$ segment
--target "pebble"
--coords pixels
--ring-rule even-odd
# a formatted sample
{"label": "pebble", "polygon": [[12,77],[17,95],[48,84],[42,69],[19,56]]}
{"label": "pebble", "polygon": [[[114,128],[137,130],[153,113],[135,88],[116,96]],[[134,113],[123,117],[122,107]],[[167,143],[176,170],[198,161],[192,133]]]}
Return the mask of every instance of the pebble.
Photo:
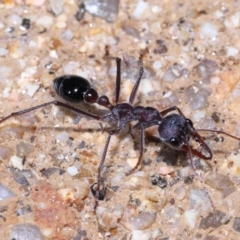
{"label": "pebble", "polygon": [[238,10],[236,13],[225,19],[224,24],[227,28],[238,28],[240,25],[240,13]]}
{"label": "pebble", "polygon": [[63,0],[50,0],[50,5],[52,12],[56,15],[58,15],[62,13],[64,7]]}
{"label": "pebble", "polygon": [[146,11],[148,11],[149,6],[148,3],[142,0],[138,0],[136,7],[132,14],[136,19],[140,19],[141,18],[143,13]]}
{"label": "pebble", "polygon": [[224,163],[223,167],[228,168],[229,164],[234,165],[231,168],[231,172],[235,175],[240,176],[240,153],[234,154],[236,153],[231,153],[227,158],[227,162]]}
{"label": "pebble", "polygon": [[199,229],[203,229],[205,230],[211,228],[216,228],[229,222],[231,218],[230,216],[218,210],[217,210],[213,213],[209,213],[206,217],[202,218],[200,223],[199,225]]}
{"label": "pebble", "polygon": [[118,204],[113,208],[111,209],[100,206],[97,208],[96,213],[98,220],[99,225],[100,225],[103,230],[108,231],[117,227],[118,223],[118,221],[121,217],[123,213],[123,206],[119,204]]}
{"label": "pebble", "polygon": [[168,82],[172,82],[178,78],[182,77],[183,75],[187,74],[187,70],[180,64],[174,64],[172,65],[167,69],[162,78],[163,81]]}
{"label": "pebble", "polygon": [[196,86],[193,85],[189,87],[185,90],[185,100],[190,106],[192,110],[199,110],[204,108],[208,106],[208,97],[210,94],[210,93],[207,89],[203,88],[200,88],[200,89]]}
{"label": "pebble", "polygon": [[151,92],[155,90],[152,83],[152,80],[148,78],[144,79],[142,79],[141,84],[139,87],[139,92],[143,93],[141,94],[147,95]]}
{"label": "pebble", "polygon": [[140,33],[135,27],[131,26],[128,24],[122,23],[121,27],[124,32],[129,35],[136,39],[141,39]]}
{"label": "pebble", "polygon": [[214,23],[209,23],[208,22],[204,23],[201,27],[200,32],[203,36],[204,34],[204,37],[208,37],[212,39],[215,39],[216,38],[218,34],[218,30],[216,26],[217,25],[212,24]]}
{"label": "pebble", "polygon": [[163,190],[160,188],[155,188],[145,191],[145,198],[148,200],[155,202],[160,202],[163,206],[166,200],[165,194],[164,190]]}
{"label": "pebble", "polygon": [[230,57],[230,56],[234,57],[234,56],[238,55],[239,51],[239,50],[231,46],[230,46],[226,48],[227,52],[227,56]]}
{"label": "pebble", "polygon": [[45,240],[45,238],[42,233],[38,226],[28,223],[22,223],[24,224],[19,224],[14,226],[11,231],[10,238],[10,239],[21,240]]}
{"label": "pebble", "polygon": [[240,217],[235,217],[234,220],[233,225],[233,229],[238,232],[240,232]]}
{"label": "pebble", "polygon": [[0,56],[4,56],[8,54],[8,50],[6,48],[0,47]]}
{"label": "pebble", "polygon": [[140,230],[134,230],[130,233],[131,235],[131,240],[150,240],[151,238],[151,234],[147,232]]}
{"label": "pebble", "polygon": [[39,7],[43,5],[45,2],[45,0],[25,0],[26,5],[30,5]]}
{"label": "pebble", "polygon": [[1,145],[0,146],[0,160],[9,159],[13,153],[13,149],[12,148]]}
{"label": "pebble", "polygon": [[61,188],[56,191],[61,195],[63,200],[67,202],[69,201],[73,201],[76,200],[76,190],[73,188]]}
{"label": "pebble", "polygon": [[196,223],[196,219],[198,214],[198,211],[194,209],[188,209],[190,210],[186,210],[184,213],[185,220],[187,224],[190,228],[194,228]]}
{"label": "pebble", "polygon": [[208,184],[211,188],[216,189],[222,194],[222,198],[225,198],[231,194],[236,191],[236,186],[235,188],[234,184],[227,175],[221,174],[214,172],[214,173],[207,176],[205,180],[206,184]]}
{"label": "pebble", "polygon": [[10,171],[12,175],[14,180],[18,183],[24,186],[28,187],[30,184],[26,177],[32,177],[32,174],[30,170],[20,171],[13,168],[10,168]]}
{"label": "pebble", "polygon": [[38,25],[48,29],[53,25],[54,19],[51,15],[44,15],[40,17],[36,20],[36,25]]}
{"label": "pebble", "polygon": [[123,217],[122,217],[120,222],[123,226],[129,230],[133,231],[134,230],[144,230],[150,227],[156,220],[156,213],[154,212],[144,212],[136,213],[130,209],[125,209]]}
{"label": "pebble", "polygon": [[175,195],[176,193],[175,198],[179,200],[183,200],[184,199],[186,195],[186,191],[185,187],[181,186],[178,186],[174,191]]}
{"label": "pebble", "polygon": [[0,201],[4,200],[5,199],[12,198],[10,197],[15,197],[16,195],[16,194],[12,192],[9,188],[5,186],[0,183]]}
{"label": "pebble", "polygon": [[84,0],[85,9],[91,14],[104,19],[106,21],[110,23],[116,21],[119,9],[119,0],[100,0],[102,1],[94,0]]}
{"label": "pebble", "polygon": [[69,175],[74,176],[78,174],[78,170],[75,166],[71,166],[67,168],[67,173],[68,171]]}
{"label": "pebble", "polygon": [[212,208],[211,203],[209,199],[205,190],[197,189],[191,189],[189,195],[189,203],[191,208],[200,209],[198,210],[205,211],[211,211]]}
{"label": "pebble", "polygon": [[10,160],[11,165],[15,168],[20,169],[18,170],[23,170],[23,158],[20,158],[15,155],[11,157]]}
{"label": "pebble", "polygon": [[74,35],[74,33],[69,29],[67,29],[64,31],[63,32],[61,35],[62,39],[66,41],[71,41],[73,39]]}
{"label": "pebble", "polygon": [[29,155],[33,150],[33,146],[31,144],[24,142],[19,142],[21,143],[17,144],[16,149],[16,156],[20,157],[21,158],[28,157]]}
{"label": "pebble", "polygon": [[67,24],[67,20],[68,18],[66,14],[62,14],[57,17],[57,21],[56,24],[57,28],[61,29],[66,28]]}
{"label": "pebble", "polygon": [[69,138],[69,132],[63,131],[64,132],[60,132],[56,137],[56,140],[57,142],[66,143]]}
{"label": "pebble", "polygon": [[212,60],[208,59],[206,59],[206,58],[202,60],[200,64],[199,64],[195,67],[198,75],[203,79],[200,80],[205,81],[209,81],[209,77],[218,69],[218,66],[216,62]]}
{"label": "pebble", "polygon": [[29,85],[25,86],[26,90],[26,94],[30,97],[33,97],[36,92],[40,87],[38,84],[27,84]]}
{"label": "pebble", "polygon": [[128,182],[126,183],[126,187],[130,188],[132,190],[138,190],[142,188],[143,187],[147,187],[149,184],[146,178],[137,176],[131,176]]}

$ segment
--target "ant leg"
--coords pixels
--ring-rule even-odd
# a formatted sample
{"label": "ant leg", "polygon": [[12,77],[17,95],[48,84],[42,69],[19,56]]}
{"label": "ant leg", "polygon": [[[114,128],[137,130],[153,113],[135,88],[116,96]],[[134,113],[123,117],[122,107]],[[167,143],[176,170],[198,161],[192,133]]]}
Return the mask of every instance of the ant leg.
{"label": "ant leg", "polygon": [[[105,161],[107,152],[111,138],[113,134],[119,133],[120,129],[119,127],[119,129],[111,130],[108,135],[104,148],[101,159],[100,163],[98,167],[97,182],[98,183],[94,183],[91,187],[92,194],[93,194],[96,200],[95,206],[94,208],[95,210],[98,205],[98,200],[103,200],[105,196],[106,190],[106,189],[103,185],[103,187],[100,191],[101,179],[101,173],[103,166],[103,165]],[[94,186],[97,185],[96,189],[94,189]]]}
{"label": "ant leg", "polygon": [[127,176],[131,174],[138,168],[141,163],[143,155],[145,143],[144,142],[144,128],[145,127],[141,126],[141,130],[140,141],[140,152],[137,164],[128,172],[126,174]]}
{"label": "ant leg", "polygon": [[121,84],[121,59],[117,57],[111,57],[109,56],[109,52],[107,52],[105,57],[103,58],[106,59],[115,60],[116,62],[117,69],[116,78],[116,83],[115,98],[115,103],[117,104],[119,101],[120,92]]}
{"label": "ant leg", "polygon": [[33,111],[37,109],[42,108],[49,105],[53,105],[51,104],[58,106],[71,110],[75,112],[83,115],[97,120],[101,120],[101,117],[100,117],[96,115],[91,114],[84,111],[71,106],[71,105],[57,101],[53,101],[46,103],[42,104],[29,108],[16,112],[14,112],[5,117],[4,117],[0,120],[0,124],[8,119]]}
{"label": "ant leg", "polygon": [[139,73],[137,80],[135,83],[134,87],[133,88],[129,99],[129,103],[132,105],[135,99],[139,86],[141,80],[144,72],[143,67],[141,67]]}
{"label": "ant leg", "polygon": [[183,116],[184,117],[185,117],[181,110],[176,106],[172,106],[174,107],[171,107],[160,112],[161,115],[164,116],[170,112],[172,111],[176,111],[174,110],[178,111],[179,115]]}
{"label": "ant leg", "polygon": [[120,93],[121,81],[121,60],[120,58],[116,58],[117,71],[116,78],[116,83],[115,102],[117,104],[119,100]]}

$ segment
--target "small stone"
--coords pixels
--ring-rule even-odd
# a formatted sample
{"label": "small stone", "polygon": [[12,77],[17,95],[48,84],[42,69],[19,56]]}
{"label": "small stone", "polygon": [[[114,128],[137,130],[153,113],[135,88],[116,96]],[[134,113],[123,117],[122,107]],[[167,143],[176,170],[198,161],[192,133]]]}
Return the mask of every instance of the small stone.
{"label": "small stone", "polygon": [[49,28],[51,27],[54,21],[53,17],[49,15],[44,15],[42,16],[36,20],[36,24],[43,27],[48,29]]}
{"label": "small stone", "polygon": [[[122,218],[120,222],[123,226],[130,230],[143,230],[149,228],[156,220],[156,213],[154,212],[140,212],[139,214],[135,214],[129,209],[126,209]],[[131,211],[129,212],[128,212],[129,210]]]}
{"label": "small stone", "polygon": [[165,200],[166,202],[166,196],[165,198],[164,191],[160,188],[155,188],[153,189],[147,190],[145,193],[145,198],[148,200],[155,202],[161,202],[159,203],[164,204]]}
{"label": "small stone", "polygon": [[62,196],[62,197],[64,201],[72,201],[76,200],[76,190],[73,188],[61,188],[56,191]]}
{"label": "small stone", "polygon": [[210,174],[205,180],[206,184],[208,184],[211,188],[216,189],[221,192],[223,198],[225,198],[231,194],[236,191],[236,187],[235,187],[233,182],[230,180],[229,176],[221,174],[215,173],[214,174]]}
{"label": "small stone", "polygon": [[45,2],[45,0],[27,0],[25,1],[26,5],[30,5],[39,7],[43,5]]}
{"label": "small stone", "polygon": [[75,166],[71,166],[67,168],[67,173],[68,171],[69,175],[74,176],[78,174],[78,170]]}
{"label": "small stone", "polygon": [[219,240],[219,238],[215,236],[209,235],[208,235],[202,240]]}
{"label": "small stone", "polygon": [[161,188],[165,188],[167,186],[167,182],[166,179],[161,177],[160,174],[156,173],[152,174],[154,175],[151,175],[150,179],[152,184],[155,185],[159,186]]}
{"label": "small stone", "polygon": [[210,23],[206,22],[208,23],[204,23],[201,28],[200,31],[200,33],[206,37],[212,38],[212,39],[216,38],[218,34],[218,30],[216,26],[214,24]]}
{"label": "small stone", "polygon": [[189,209],[191,210],[186,210],[184,213],[185,220],[187,224],[190,228],[194,228],[196,223],[196,220],[198,213],[199,212],[193,209]]}
{"label": "small stone", "polygon": [[121,27],[123,28],[121,29],[129,35],[136,39],[141,39],[140,33],[136,28],[124,23],[122,23]]}
{"label": "small stone", "polygon": [[196,70],[198,75],[203,79],[200,80],[207,82],[211,81],[209,80],[211,75],[218,69],[218,66],[216,62],[212,60],[208,59],[203,59],[202,62],[195,67]]}
{"label": "small stone", "polygon": [[45,239],[41,231],[38,226],[32,224],[26,223],[22,224],[19,224],[14,226],[11,231],[10,238],[10,239],[21,240],[45,240]]}
{"label": "small stone", "polygon": [[230,46],[226,48],[227,52],[227,56],[229,57],[232,56],[232,57],[236,56],[239,52],[239,50],[231,46]]}
{"label": "small stone", "polygon": [[200,209],[203,211],[210,211],[212,207],[208,196],[205,190],[197,189],[192,189],[190,190],[189,199],[189,203],[191,207],[191,208]]}
{"label": "small stone", "polygon": [[217,209],[214,213],[210,213],[207,217],[201,219],[201,221],[199,225],[199,229],[203,229],[216,228],[224,224],[225,224],[230,221],[231,217],[223,213],[218,210]]}
{"label": "small stone", "polygon": [[165,45],[163,40],[157,40],[157,47],[152,51],[156,54],[163,54],[167,52],[168,50],[166,45]]}
{"label": "small stone", "polygon": [[27,91],[28,92],[26,92],[28,96],[33,97],[36,92],[40,87],[38,84],[29,84],[25,87]]}
{"label": "small stone", "polygon": [[148,3],[142,0],[138,0],[136,7],[132,14],[135,18],[140,19],[142,15],[146,10],[147,12],[149,7]]}
{"label": "small stone", "polygon": [[5,199],[12,198],[10,197],[15,197],[16,195],[16,194],[12,192],[9,188],[5,186],[0,183],[0,201],[4,200]]}
{"label": "small stone", "polygon": [[69,133],[65,131],[61,132],[56,136],[57,143],[58,142],[66,143],[69,138]]}
{"label": "small stone", "polygon": [[180,64],[176,64],[176,63],[172,65],[167,69],[162,78],[163,81],[168,82],[172,82],[178,78],[182,77],[184,75],[188,73],[187,69],[183,68],[184,67]]}
{"label": "small stone", "polygon": [[140,230],[133,230],[131,233],[131,238],[129,239],[134,240],[150,240],[151,238],[151,236],[149,232],[147,232]]}
{"label": "small stone", "polygon": [[16,168],[20,170],[23,170],[23,158],[20,158],[15,155],[10,158],[10,162],[14,168]]}
{"label": "small stone", "polygon": [[61,14],[63,10],[63,5],[64,7],[63,2],[63,0],[50,0],[50,5],[52,12],[56,15],[57,15]]}
{"label": "small stone", "polygon": [[103,230],[108,231],[112,229],[117,227],[118,223],[118,221],[121,217],[123,213],[123,209],[122,205],[117,204],[114,208],[111,209],[99,206],[96,211],[96,213],[98,220],[99,225],[100,225]]}
{"label": "small stone", "polygon": [[240,232],[240,217],[235,217],[234,220],[233,225],[233,229],[238,232]]}
{"label": "small stone", "polygon": [[0,47],[0,56],[4,56],[8,54],[8,50],[6,48]]}
{"label": "small stone", "polygon": [[197,86],[193,85],[189,87],[185,90],[185,100],[190,106],[192,110],[199,110],[204,108],[208,106],[208,97],[210,94],[210,93],[207,89],[203,88],[200,88],[200,90]]}
{"label": "small stone", "polygon": [[118,13],[119,9],[119,0],[100,0],[102,1],[96,0],[84,0],[85,9],[91,14],[104,19],[105,21],[110,22],[110,23],[115,21],[117,18]]}

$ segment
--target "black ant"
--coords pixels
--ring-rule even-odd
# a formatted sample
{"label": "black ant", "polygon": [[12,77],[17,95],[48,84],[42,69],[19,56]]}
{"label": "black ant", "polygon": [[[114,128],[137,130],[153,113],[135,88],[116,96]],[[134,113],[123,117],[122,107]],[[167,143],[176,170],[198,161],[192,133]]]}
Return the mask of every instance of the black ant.
{"label": "black ant", "polygon": [[[103,116],[100,116],[92,114],[65,103],[56,100],[35,106],[27,109],[12,113],[0,120],[0,124],[8,119],[53,104],[73,111],[84,116],[94,119],[110,123],[116,123],[116,128],[110,130],[107,138],[100,163],[98,167],[97,183],[96,183],[91,186],[91,190],[96,199],[96,207],[98,203],[98,200],[103,200],[106,193],[106,188],[101,186],[101,171],[105,161],[108,148],[112,135],[117,133],[126,128],[129,123],[136,122],[136,123],[131,129],[140,129],[140,152],[137,164],[126,174],[128,175],[138,168],[141,163],[144,150],[144,130],[149,127],[156,125],[158,126],[158,132],[160,140],[164,143],[175,149],[185,151],[189,153],[190,162],[193,169],[196,173],[196,169],[193,163],[193,154],[202,159],[209,160],[212,158],[212,153],[208,145],[204,142],[204,138],[197,132],[202,131],[208,131],[216,133],[224,134],[235,139],[240,140],[239,138],[222,131],[203,129],[195,129],[191,120],[185,117],[180,109],[175,106],[171,107],[160,112],[156,109],[152,107],[134,106],[133,105],[143,73],[143,68],[141,67],[137,80],[132,90],[128,103],[119,103],[121,76],[121,58],[111,58],[116,60],[117,69],[116,80],[115,105],[110,102],[108,97],[104,95],[99,96],[96,90],[92,88],[88,80],[80,76],[72,75],[66,75],[58,77],[53,80],[53,88],[59,96],[70,103],[76,103],[83,102],[91,104],[95,103],[108,109],[110,112]],[[192,147],[189,142],[192,137],[200,146],[201,150],[200,151]],[[177,113],[168,114],[173,111],[177,111]],[[208,196],[212,205],[213,206],[210,196]],[[200,178],[200,180],[204,186],[203,182]]]}

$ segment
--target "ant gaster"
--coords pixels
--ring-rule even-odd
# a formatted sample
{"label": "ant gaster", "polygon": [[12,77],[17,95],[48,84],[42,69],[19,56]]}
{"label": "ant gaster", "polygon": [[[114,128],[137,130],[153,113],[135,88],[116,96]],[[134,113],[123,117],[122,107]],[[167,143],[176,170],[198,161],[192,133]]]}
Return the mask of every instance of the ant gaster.
{"label": "ant gaster", "polygon": [[[201,131],[207,131],[224,134],[235,139],[240,140],[239,138],[222,131],[202,129],[196,130],[193,126],[192,121],[186,118],[178,107],[174,106],[160,112],[156,109],[152,107],[134,106],[133,105],[138,89],[143,73],[143,68],[140,69],[138,77],[130,95],[129,102],[127,103],[119,103],[121,76],[121,58],[111,58],[116,60],[117,67],[115,99],[115,105],[110,102],[108,97],[104,95],[99,96],[96,90],[92,88],[89,82],[81,76],[71,75],[65,75],[58,77],[53,80],[53,88],[60,97],[71,103],[85,102],[91,104],[95,103],[108,109],[110,112],[103,116],[100,116],[92,114],[63,102],[58,101],[56,100],[32,107],[21,111],[15,112],[1,119],[0,124],[8,119],[53,104],[68,109],[85,116],[94,119],[110,123],[116,123],[117,127],[109,131],[98,169],[97,182],[91,186],[91,190],[96,199],[96,207],[98,203],[98,200],[103,200],[105,196],[106,190],[101,180],[101,171],[105,161],[108,148],[112,135],[118,133],[126,127],[131,122],[135,121],[136,123],[131,129],[140,129],[140,152],[137,164],[126,175],[130,174],[140,166],[144,150],[144,129],[157,124],[159,137],[162,142],[168,145],[172,148],[185,151],[189,153],[190,162],[193,169],[196,173],[196,169],[193,163],[193,155],[206,160],[210,160],[212,157],[212,153],[210,149],[198,132]],[[201,152],[191,146],[189,142],[190,138],[192,138],[201,145]],[[213,206],[212,201],[206,190],[206,192]],[[203,182],[199,176],[197,175],[202,183],[205,190]],[[177,111],[177,113],[168,114],[173,111]]]}

